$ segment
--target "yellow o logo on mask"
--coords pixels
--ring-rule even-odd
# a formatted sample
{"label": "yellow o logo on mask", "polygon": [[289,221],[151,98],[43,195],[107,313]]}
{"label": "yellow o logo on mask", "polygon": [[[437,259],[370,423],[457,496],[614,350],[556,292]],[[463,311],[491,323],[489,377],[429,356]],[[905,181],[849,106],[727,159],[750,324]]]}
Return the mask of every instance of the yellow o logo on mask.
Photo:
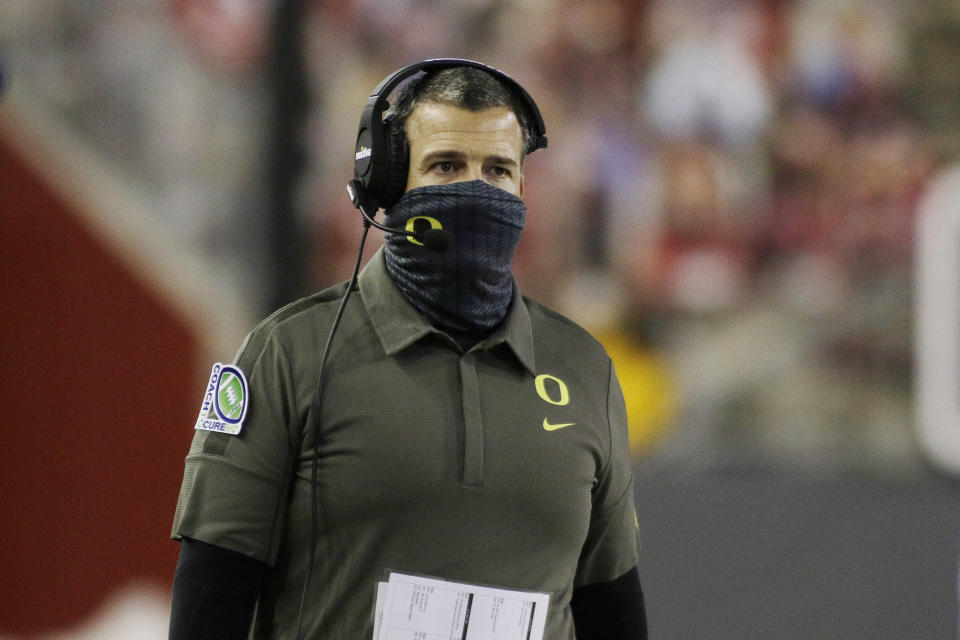
{"label": "yellow o logo on mask", "polygon": [[[566,405],[570,402],[569,392],[566,384],[559,378],[546,374],[541,374],[536,377],[535,382],[536,391],[540,398],[551,404],[561,406]],[[546,386],[547,379],[553,381],[559,389],[559,399],[555,401],[547,391]]]}
{"label": "yellow o logo on mask", "polygon": [[[419,220],[424,220],[428,222],[431,229],[442,229],[442,224],[434,218],[427,216],[415,216],[408,219],[405,227],[406,231],[413,233],[415,230],[415,222]],[[412,236],[406,236],[408,241],[419,246],[423,246],[423,243]]]}

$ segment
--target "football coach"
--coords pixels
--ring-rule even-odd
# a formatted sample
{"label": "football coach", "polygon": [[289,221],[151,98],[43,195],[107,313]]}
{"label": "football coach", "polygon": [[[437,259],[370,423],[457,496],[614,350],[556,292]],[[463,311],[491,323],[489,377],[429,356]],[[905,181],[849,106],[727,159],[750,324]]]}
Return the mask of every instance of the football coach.
{"label": "football coach", "polygon": [[[575,323],[521,295],[510,266],[525,223],[523,167],[526,155],[547,146],[542,114],[529,94],[505,73],[468,59],[423,60],[394,72],[375,88],[361,115],[349,195],[364,217],[364,240],[371,226],[386,230],[386,243],[360,271],[362,242],[352,280],[290,304],[263,320],[246,338],[233,363],[213,365],[188,455],[171,535],[182,545],[174,579],[170,632],[171,639],[241,638],[367,640],[374,636],[379,585],[395,572],[456,583],[466,590],[488,588],[538,594],[547,600],[543,637],[552,640],[639,640],[648,637],[638,568],[638,532],[624,402],[612,363],[600,344]],[[531,637],[499,628],[497,638]]]}

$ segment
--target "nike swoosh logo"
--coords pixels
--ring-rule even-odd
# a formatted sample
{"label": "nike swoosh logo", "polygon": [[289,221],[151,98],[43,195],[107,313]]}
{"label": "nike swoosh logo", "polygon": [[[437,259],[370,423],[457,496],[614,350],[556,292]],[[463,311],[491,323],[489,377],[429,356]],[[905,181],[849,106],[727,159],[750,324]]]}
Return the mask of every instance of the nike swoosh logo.
{"label": "nike swoosh logo", "polygon": [[547,431],[553,431],[567,427],[575,425],[575,423],[563,423],[553,424],[549,422],[547,418],[544,418],[542,424],[543,429]]}

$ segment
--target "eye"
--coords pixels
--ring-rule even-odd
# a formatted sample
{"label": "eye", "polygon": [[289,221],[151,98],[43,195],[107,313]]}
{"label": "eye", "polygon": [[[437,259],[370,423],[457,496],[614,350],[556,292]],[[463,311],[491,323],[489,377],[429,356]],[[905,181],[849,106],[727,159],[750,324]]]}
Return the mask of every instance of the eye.
{"label": "eye", "polygon": [[504,167],[500,166],[493,166],[490,170],[493,175],[498,178],[509,178],[512,174],[510,170]]}
{"label": "eye", "polygon": [[450,161],[441,161],[434,164],[431,168],[434,171],[441,174],[450,174],[455,172],[457,168],[456,162]]}

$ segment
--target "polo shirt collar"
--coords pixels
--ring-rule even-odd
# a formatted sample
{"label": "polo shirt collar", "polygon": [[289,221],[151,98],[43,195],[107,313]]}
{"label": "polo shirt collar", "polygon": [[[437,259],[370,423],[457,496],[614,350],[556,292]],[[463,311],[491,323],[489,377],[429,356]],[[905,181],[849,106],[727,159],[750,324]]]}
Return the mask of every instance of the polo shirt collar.
{"label": "polo shirt collar", "polygon": [[375,330],[387,355],[391,356],[409,346],[428,334],[436,332],[435,328],[409,304],[403,295],[395,285],[387,272],[382,246],[373,256],[358,277],[359,291]]}
{"label": "polo shirt collar", "polygon": [[[413,344],[430,333],[442,333],[434,327],[418,312],[413,308],[395,285],[387,272],[382,246],[373,256],[361,272],[358,280],[359,292],[378,337],[387,355],[392,356]],[[520,362],[532,375],[535,371],[534,351],[531,320],[525,303],[515,282],[511,305],[505,320],[492,335],[481,341],[474,349],[490,349],[505,342]]]}
{"label": "polo shirt collar", "polygon": [[513,290],[513,295],[510,308],[505,321],[497,330],[500,334],[490,337],[489,341],[499,338],[507,344],[519,360],[531,375],[536,375],[532,325],[526,304],[518,287],[514,281]]}

